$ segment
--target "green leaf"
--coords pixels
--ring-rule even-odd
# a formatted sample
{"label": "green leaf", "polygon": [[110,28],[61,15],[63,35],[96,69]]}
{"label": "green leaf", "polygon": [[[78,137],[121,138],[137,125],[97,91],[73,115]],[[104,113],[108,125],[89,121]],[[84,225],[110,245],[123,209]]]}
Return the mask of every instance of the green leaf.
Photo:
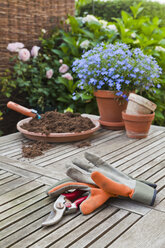
{"label": "green leaf", "polygon": [[46,60],[50,60],[50,57],[45,54],[43,54],[43,56]]}
{"label": "green leaf", "polygon": [[68,103],[72,97],[68,95],[69,96],[65,96],[61,97],[63,96],[57,98],[57,100],[61,102]]}
{"label": "green leaf", "polygon": [[134,18],[136,18],[139,13],[143,10],[143,7],[140,8],[140,7],[142,4],[142,2],[138,3],[140,4],[135,4],[132,6],[130,8],[133,14]]}
{"label": "green leaf", "polygon": [[11,93],[7,92],[5,93],[7,94],[5,94],[8,99],[11,95]]}
{"label": "green leaf", "polygon": [[160,26],[158,25],[162,22],[161,21],[156,15],[152,20],[153,24],[157,26]]}
{"label": "green leaf", "polygon": [[126,12],[125,11],[121,11],[122,18],[125,25],[127,26],[128,25],[130,21],[132,21],[133,18]]}
{"label": "green leaf", "polygon": [[165,46],[165,38],[163,39],[159,42],[159,45],[164,46]]}
{"label": "green leaf", "polygon": [[92,41],[95,37],[94,33],[84,29],[83,30],[82,28],[81,33],[85,35],[86,38],[90,38]]}
{"label": "green leaf", "polygon": [[62,43],[60,46],[61,49],[66,55],[69,49],[66,43]]}
{"label": "green leaf", "polygon": [[159,111],[156,111],[156,117],[163,120],[165,119],[164,115]]}
{"label": "green leaf", "polygon": [[63,56],[63,52],[62,51],[55,49],[50,50],[55,54],[59,56],[61,59]]}
{"label": "green leaf", "polygon": [[69,16],[69,19],[68,17],[70,25],[73,33],[78,33],[79,29],[79,24],[75,17],[71,16]]}

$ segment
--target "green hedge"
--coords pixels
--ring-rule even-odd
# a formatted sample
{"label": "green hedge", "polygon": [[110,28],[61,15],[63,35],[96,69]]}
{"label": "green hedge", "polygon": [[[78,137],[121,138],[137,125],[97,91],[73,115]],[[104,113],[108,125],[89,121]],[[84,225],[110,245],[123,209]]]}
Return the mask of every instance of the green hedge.
{"label": "green hedge", "polygon": [[[116,18],[121,16],[121,11],[123,10],[131,14],[130,5],[131,7],[134,3],[138,3],[142,2],[143,11],[141,13],[142,16],[146,16],[153,17],[158,16],[162,21],[161,26],[165,26],[165,14],[164,16],[165,10],[165,4],[161,4],[157,2],[149,2],[145,0],[118,0],[103,2],[98,1],[94,0],[94,15],[108,21],[113,21],[112,18],[116,16]],[[81,6],[80,5],[78,11],[79,16],[83,16],[87,13],[89,14],[93,14],[92,9],[92,0],[91,2],[85,5]]]}

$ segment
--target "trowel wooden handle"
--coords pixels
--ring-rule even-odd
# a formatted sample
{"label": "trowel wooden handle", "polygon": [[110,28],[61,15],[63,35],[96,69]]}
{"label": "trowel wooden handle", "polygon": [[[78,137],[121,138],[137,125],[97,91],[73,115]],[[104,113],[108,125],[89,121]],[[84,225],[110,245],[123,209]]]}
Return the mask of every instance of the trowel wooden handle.
{"label": "trowel wooden handle", "polygon": [[26,116],[33,117],[33,119],[36,115],[36,114],[31,112],[31,109],[29,109],[18,104],[14,102],[10,101],[7,103],[7,107]]}

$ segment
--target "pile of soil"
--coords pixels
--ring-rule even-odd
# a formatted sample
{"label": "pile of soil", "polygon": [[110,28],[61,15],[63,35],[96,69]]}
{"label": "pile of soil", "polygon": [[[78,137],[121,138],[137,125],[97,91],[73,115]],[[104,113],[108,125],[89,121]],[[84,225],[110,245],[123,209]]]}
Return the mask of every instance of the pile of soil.
{"label": "pile of soil", "polygon": [[60,113],[56,111],[50,111],[43,114],[41,114],[41,119],[34,118],[29,122],[22,125],[21,128],[22,128],[31,132],[38,133],[46,134],[47,135],[51,133],[80,133],[78,132],[89,130],[95,127],[93,123],[90,119],[86,117],[82,117],[81,114],[77,113],[65,112],[67,113]]}
{"label": "pile of soil", "polygon": [[22,145],[22,151],[23,157],[29,158],[33,158],[39,156],[43,154],[43,150],[44,151],[51,149],[53,146],[53,144],[50,144],[43,141],[37,141],[35,142],[29,142],[25,144]]}
{"label": "pile of soil", "polygon": [[77,145],[78,148],[86,147],[87,146],[91,146],[91,143],[88,141],[84,141]]}

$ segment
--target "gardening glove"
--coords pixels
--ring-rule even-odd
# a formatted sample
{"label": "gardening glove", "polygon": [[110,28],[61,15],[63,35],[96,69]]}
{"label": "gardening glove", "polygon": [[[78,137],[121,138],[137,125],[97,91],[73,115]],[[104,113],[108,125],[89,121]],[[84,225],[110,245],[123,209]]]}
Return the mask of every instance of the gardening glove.
{"label": "gardening glove", "polygon": [[79,206],[81,213],[83,213],[85,215],[92,213],[95,210],[102,205],[111,197],[115,197],[115,195],[111,194],[108,193],[94,185],[78,182],[76,182],[72,180],[67,178],[67,179],[62,180],[53,186],[52,187],[52,188],[47,191],[47,194],[51,197],[56,197],[65,192],[69,190],[77,189],[82,190],[84,190],[85,195],[87,192],[88,196]]}
{"label": "gardening glove", "polygon": [[[156,197],[156,191],[155,189],[156,185],[149,182],[134,179],[124,173],[113,167],[99,157],[93,154],[86,152],[85,155],[86,160],[74,159],[71,164],[67,165],[67,175],[73,179],[82,182],[94,184],[94,182],[97,184],[93,179],[90,174],[95,171],[99,172],[106,177],[111,180],[111,183],[117,183],[124,186],[125,187],[129,188],[131,190],[128,195],[124,189],[117,193],[116,192],[114,187],[111,188],[115,191],[109,191],[109,190],[106,192],[121,196],[129,197],[133,200],[135,200],[144,203],[148,205],[153,205]],[[100,187],[99,183],[98,186]]]}

